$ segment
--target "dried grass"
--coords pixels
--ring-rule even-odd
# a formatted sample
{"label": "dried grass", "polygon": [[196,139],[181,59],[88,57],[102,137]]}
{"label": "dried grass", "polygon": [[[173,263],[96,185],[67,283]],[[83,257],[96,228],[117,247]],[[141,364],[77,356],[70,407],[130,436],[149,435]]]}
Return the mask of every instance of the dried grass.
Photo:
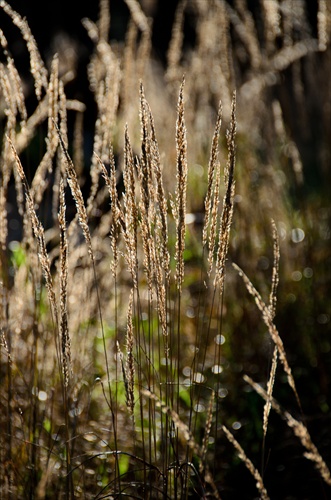
{"label": "dried grass", "polygon": [[68,308],[67,299],[68,277],[68,245],[66,231],[66,219],[65,215],[66,211],[64,189],[64,182],[61,178],[60,187],[60,207],[58,216],[60,232],[60,323],[59,325],[60,329],[61,349],[62,363],[65,387],[68,387],[69,383],[69,378],[72,372],[71,344],[68,327]]}
{"label": "dried grass", "polygon": [[283,342],[280,336],[278,331],[273,322],[269,307],[266,306],[262,299],[260,294],[255,288],[249,279],[241,269],[236,264],[232,264],[242,278],[244,282],[249,293],[253,296],[258,307],[262,314],[262,317],[265,323],[268,328],[269,333],[274,343],[278,350],[279,354],[279,358],[282,364],[287,377],[288,382],[293,391],[297,401],[299,408],[301,408],[301,403],[297,391],[295,382],[293,377],[291,368],[289,365],[286,354]]}
{"label": "dried grass", "polygon": [[11,17],[13,24],[19,28],[26,43],[30,58],[30,68],[35,84],[35,92],[38,99],[41,100],[42,89],[46,90],[47,86],[47,71],[41,57],[35,40],[32,34],[26,19],[22,18],[17,12],[13,10],[9,4],[3,0],[1,0],[0,7]]}
{"label": "dried grass", "polygon": [[[203,237],[202,242],[204,247],[207,242],[207,235],[210,222],[212,228],[215,226],[216,220],[210,216],[216,205],[216,213],[217,215],[218,201],[218,196],[215,194],[212,198],[213,190],[213,186],[216,192],[215,184],[219,176],[219,162],[218,158],[219,144],[219,139],[222,120],[222,105],[220,101],[217,118],[213,139],[208,167],[208,185],[204,205],[205,203],[205,218],[203,232]],[[212,242],[209,246],[210,253],[213,254],[214,248],[215,238],[211,238]]]}
{"label": "dried grass", "polygon": [[223,201],[223,206],[219,230],[219,240],[217,252],[217,256],[215,273],[214,286],[218,286],[219,290],[223,291],[225,275],[225,265],[229,244],[230,231],[233,213],[233,203],[235,186],[234,171],[236,158],[235,153],[236,120],[236,95],[234,92],[232,103],[231,120],[230,129],[227,133],[228,159],[225,171],[225,179],[226,190]]}
{"label": "dried grass", "polygon": [[266,401],[270,402],[272,407],[282,418],[286,420],[287,425],[292,429],[294,433],[299,439],[303,447],[307,450],[304,455],[307,459],[312,461],[323,479],[330,487],[331,484],[331,477],[330,472],[325,462],[318,451],[318,450],[312,441],[307,428],[303,423],[297,420],[288,412],[282,409],[276,400],[268,395],[263,389],[262,387],[257,384],[249,377],[245,374],[244,380],[251,385],[256,392]]}
{"label": "dried grass", "polygon": [[184,34],[183,35],[184,14],[186,6],[187,0],[179,0],[176,10],[175,17],[172,29],[172,35],[167,54],[167,70],[166,79],[170,82],[178,81],[181,75],[180,65],[180,61],[182,50]]}
{"label": "dried grass", "polygon": [[25,193],[28,214],[31,222],[34,235],[38,243],[38,249],[39,251],[38,256],[45,280],[47,290],[52,312],[52,317],[54,324],[57,330],[58,321],[59,317],[58,310],[51,272],[49,259],[46,246],[44,229],[38,218],[34,207],[34,203],[22,165],[13,143],[9,137],[6,137],[9,143],[14,157],[18,173],[21,179]]}
{"label": "dried grass", "polygon": [[88,218],[85,206],[84,201],[77,177],[74,165],[70,157],[61,134],[59,129],[57,127],[57,131],[62,151],[63,152],[66,165],[66,170],[67,180],[71,190],[72,195],[75,201],[78,217],[79,222],[87,245],[89,257],[90,257],[93,263],[94,260],[94,256],[91,237],[88,224]]}
{"label": "dried grass", "polygon": [[[72,78],[71,71],[60,77],[58,56],[54,56],[48,73],[26,21],[2,0],[0,6],[20,30],[27,46],[38,104],[28,116],[21,78],[10,53],[5,35],[0,29],[0,43],[4,56],[0,69],[3,129],[6,136],[1,152],[0,217],[1,326],[0,355],[5,360],[2,368],[5,415],[0,415],[1,431],[6,424],[6,436],[1,438],[1,483],[8,498],[29,491],[30,497],[98,495],[141,495],[147,498],[218,497],[228,476],[223,462],[233,465],[229,457],[220,457],[221,428],[253,476],[260,498],[268,498],[263,471],[259,472],[228,428],[219,421],[230,418],[222,386],[229,389],[235,399],[236,362],[232,360],[232,342],[240,328],[239,300],[233,296],[233,278],[226,270],[228,256],[242,258],[250,276],[255,268],[255,249],[265,249],[263,221],[272,216],[278,221],[290,220],[283,202],[287,188],[279,182],[271,164],[277,161],[277,148],[288,151],[298,185],[304,181],[304,165],[297,144],[289,138],[279,101],[270,97],[267,91],[288,67],[292,72],[295,97],[303,106],[305,95],[301,79],[302,59],[329,48],[330,11],[326,2],[318,1],[317,41],[312,36],[301,1],[296,15],[303,30],[296,34],[295,19],[285,3],[261,0],[261,13],[255,18],[244,0],[236,0],[232,8],[226,1],[179,1],[168,51],[168,66],[163,73],[152,59],[152,23],[137,0],[125,0],[131,15],[123,47],[109,40],[111,21],[109,2],[100,0],[99,21],[82,21],[95,47],[87,73],[97,110],[90,170],[85,171],[83,103],[67,100],[65,85]],[[275,347],[265,391],[248,377],[244,379],[264,398],[262,463],[271,407],[284,419],[305,448],[305,455],[314,465],[327,485],[331,483],[329,469],[312,441],[306,426],[280,407],[274,397],[278,357],[301,409],[296,385],[275,320],[279,279],[280,245],[275,225],[272,221],[274,261],[268,302],[264,301],[243,270],[235,266],[257,304]],[[44,125],[48,133],[30,186],[20,158]],[[22,241],[9,249],[10,207],[6,205],[14,173],[16,201],[22,221]],[[222,186],[221,126],[223,121],[228,129],[226,136],[228,154]],[[193,20],[196,37],[191,52],[186,49],[185,26]],[[248,208],[253,172],[261,176],[252,208]],[[242,339],[249,352],[265,349],[258,338]],[[68,138],[73,136],[68,111],[76,113],[72,160]],[[86,175],[92,182],[85,204],[81,186]],[[54,219],[46,232],[42,223],[43,210]],[[270,149],[264,161],[257,153],[265,142]],[[231,244],[230,234],[235,205],[239,205]],[[273,123],[263,130],[263,113]],[[72,211],[67,183],[74,200],[76,215]],[[177,116],[173,98],[178,89]],[[208,163],[208,136],[212,137]],[[235,199],[235,176],[239,191]],[[196,182],[193,172],[202,172]],[[122,171],[124,188],[119,185]],[[55,332],[55,343],[48,340]],[[261,271],[253,278],[260,281]]]}
{"label": "dried grass", "polygon": [[[279,242],[277,230],[276,225],[274,221],[272,221],[272,225],[274,245],[273,251],[274,257],[274,261],[272,273],[272,279],[270,295],[269,300],[269,307],[271,319],[273,320],[275,316],[276,312],[277,294],[277,290],[279,282],[279,261],[280,257]],[[267,393],[269,398],[271,398],[276,375],[277,364],[278,358],[278,348],[275,344],[272,359],[270,373],[269,378],[267,384]],[[263,427],[264,439],[267,432],[268,422],[271,406],[269,399],[265,404],[263,414]]]}
{"label": "dried grass", "polygon": [[137,272],[138,268],[137,251],[137,236],[138,214],[138,210],[136,205],[135,182],[134,163],[132,147],[130,142],[127,125],[125,131],[124,167],[123,177],[125,188],[124,202],[125,212],[125,228],[126,254],[126,260],[133,282],[135,288],[137,288]]}
{"label": "dried grass", "polygon": [[142,389],[141,391],[143,395],[152,400],[155,401],[156,406],[160,408],[162,412],[168,415],[171,419],[171,420],[182,435],[184,440],[189,448],[193,450],[200,457],[201,451],[199,445],[197,444],[193,435],[190,429],[181,419],[177,412],[172,409],[157,397],[155,394],[148,390]]}
{"label": "dried grass", "polygon": [[267,491],[264,486],[262,477],[251,461],[246,455],[243,449],[230,431],[223,424],[222,428],[227,438],[233,445],[237,451],[239,458],[243,461],[245,465],[256,481],[256,487],[259,492],[261,496],[261,499],[265,500],[269,499]]}
{"label": "dried grass", "polygon": [[135,380],[135,373],[134,350],[134,346],[133,323],[132,317],[133,311],[132,312],[133,302],[133,289],[130,295],[129,302],[129,306],[127,318],[126,346],[127,355],[126,364],[125,370],[127,383],[126,390],[126,400],[128,408],[132,415],[134,414],[135,398],[134,390]]}
{"label": "dried grass", "polygon": [[176,199],[175,203],[172,205],[174,217],[176,222],[176,270],[176,274],[175,278],[179,292],[181,294],[182,285],[184,278],[184,260],[183,255],[185,247],[185,228],[187,177],[187,150],[186,129],[184,115],[184,94],[183,96],[185,80],[183,79],[180,89],[177,108],[176,137],[177,160],[176,164],[177,168],[177,176]]}

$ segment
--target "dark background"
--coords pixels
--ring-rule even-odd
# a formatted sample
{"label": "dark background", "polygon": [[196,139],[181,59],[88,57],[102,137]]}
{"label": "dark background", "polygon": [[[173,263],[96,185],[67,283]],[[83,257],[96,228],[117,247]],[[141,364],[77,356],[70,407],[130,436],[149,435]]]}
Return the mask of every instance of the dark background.
{"label": "dark background", "polygon": [[[323,109],[331,98],[331,89],[327,90],[326,82],[331,80],[331,60],[329,49],[328,53],[316,53],[315,60],[309,71],[314,73],[317,82],[312,89],[310,82],[305,82],[305,74],[302,80],[305,96],[304,111],[301,103],[296,102],[294,85],[292,79],[291,68],[283,71],[281,85],[274,86],[273,90],[281,104],[285,122],[301,154],[306,181],[303,187],[303,196],[322,190],[325,194],[326,186],[331,182],[330,165],[331,158],[329,140],[331,134],[330,115]],[[66,97],[79,99],[87,105],[85,116],[85,128],[95,122],[95,112],[94,99],[90,91],[87,76],[87,65],[93,52],[93,45],[80,21],[86,17],[96,22],[99,14],[99,1],[82,2],[74,1],[48,1],[34,0],[30,1],[14,0],[9,2],[12,8],[27,19],[42,56],[48,67],[55,52],[61,50],[59,43],[53,42],[67,36],[75,49],[77,59],[76,70],[77,77],[66,86]],[[147,15],[153,18],[152,42],[153,46],[152,54],[165,66],[167,49],[171,35],[171,29],[178,0],[161,0],[157,1],[141,0],[141,4]],[[29,69],[29,59],[24,41],[18,29],[12,23],[8,16],[0,8],[0,26],[7,39],[18,70],[28,84],[28,88],[32,91],[33,85]],[[111,16],[110,39],[124,41],[129,15],[129,10],[124,0],[115,0],[110,2]],[[317,17],[318,1],[305,0],[305,8],[309,24],[308,28],[310,36],[317,37]],[[184,32],[184,50],[195,44],[195,21],[188,8],[185,15]],[[263,33],[260,20],[261,10],[260,1],[248,0],[247,4],[255,19],[257,32],[262,41]],[[28,113],[34,110],[36,103],[32,92],[27,92],[27,105]],[[240,81],[245,81],[245,68],[241,68]],[[309,124],[309,128],[303,123],[302,116]],[[228,0],[229,5],[233,6],[233,0]],[[324,71],[329,67],[328,74]]]}

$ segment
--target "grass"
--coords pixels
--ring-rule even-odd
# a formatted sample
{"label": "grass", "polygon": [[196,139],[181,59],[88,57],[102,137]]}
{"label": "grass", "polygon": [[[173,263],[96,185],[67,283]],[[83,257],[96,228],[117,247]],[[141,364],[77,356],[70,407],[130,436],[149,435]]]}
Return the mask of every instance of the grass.
{"label": "grass", "polygon": [[[244,498],[327,498],[330,485],[329,380],[330,358],[328,286],[330,282],[330,211],[322,184],[317,198],[308,192],[305,179],[311,175],[297,124],[288,121],[287,93],[293,92],[293,106],[304,103],[303,116],[314,106],[326,127],[319,139],[317,163],[320,175],[328,179],[325,167],[329,152],[327,141],[328,85],[324,80],[317,102],[310,70],[315,64],[326,70],[330,56],[329,31],[331,14],[327,2],[318,2],[315,28],[300,2],[292,10],[273,2],[262,2],[260,15],[240,0],[232,6],[226,2],[178,2],[165,71],[159,66],[152,53],[152,20],[136,0],[126,1],[131,16],[122,46],[109,40],[110,16],[108,1],[100,1],[100,19],[82,21],[95,47],[87,71],[96,109],[92,157],[86,158],[85,103],[67,97],[66,86],[75,76],[73,70],[62,74],[61,52],[45,64],[27,22],[3,0],[0,6],[25,41],[33,87],[34,109],[27,111],[25,86],[3,32],[0,38],[4,61],[0,66],[2,140],[0,201],[1,325],[0,498]],[[191,52],[187,48],[185,22],[192,20],[196,36]]]}

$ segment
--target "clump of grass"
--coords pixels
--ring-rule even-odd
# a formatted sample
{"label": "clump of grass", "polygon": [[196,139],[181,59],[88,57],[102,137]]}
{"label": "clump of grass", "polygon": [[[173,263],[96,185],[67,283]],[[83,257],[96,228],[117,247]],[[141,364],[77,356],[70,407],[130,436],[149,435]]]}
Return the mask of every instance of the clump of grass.
{"label": "clump of grass", "polygon": [[[263,46],[253,14],[243,2],[219,2],[179,1],[161,90],[170,102],[164,111],[159,93],[152,90],[152,25],[137,0],[126,1],[131,17],[124,47],[116,47],[109,41],[110,15],[108,2],[101,0],[99,22],[82,21],[96,48],[87,71],[96,106],[92,158],[84,159],[83,103],[66,99],[66,77],[59,77],[60,54],[53,57],[48,73],[26,20],[2,0],[0,6],[20,30],[28,50],[37,108],[28,117],[21,80],[4,34],[0,31],[0,42],[5,58],[0,70],[4,117],[0,186],[1,338],[1,452],[0,486],[5,498],[116,497],[154,498],[227,497],[228,468],[236,472],[237,462],[225,451],[229,440],[255,481],[248,487],[263,498],[273,497],[273,484],[265,459],[267,441],[273,432],[272,409],[281,416],[299,439],[325,484],[330,485],[330,469],[305,425],[280,406],[273,394],[279,392],[289,406],[296,402],[302,415],[307,411],[299,396],[302,391],[275,318],[280,275],[280,245],[277,227],[282,230],[289,217],[284,200],[284,187],[269,163],[276,158],[277,144],[272,144],[276,131],[283,144],[288,140],[278,99],[269,98],[270,82],[303,58],[330,47],[326,29],[329,12],[324,2],[319,2],[318,39],[296,40],[292,14],[275,3],[263,2]],[[248,376],[243,378],[266,401],[262,410],[243,401],[238,373],[255,369],[265,379],[266,391]],[[269,298],[263,299],[267,286],[255,264],[261,250],[269,255],[269,213],[278,221],[273,223],[273,262]],[[30,179],[23,154],[43,126],[45,133],[45,150]],[[248,274],[234,264],[262,314],[262,322],[246,310],[229,260],[239,261]],[[15,182],[16,201],[23,233],[20,241],[10,242],[7,202],[12,205],[10,185]],[[236,417],[252,421],[259,436],[259,450],[250,445],[257,439],[242,432],[236,436],[229,428]],[[191,54],[185,51],[185,21],[188,14],[196,20],[196,44]],[[298,185],[303,179],[303,166],[297,146],[288,149]],[[254,110],[259,105],[269,118],[273,109],[276,119],[264,130]],[[264,321],[273,350],[263,352],[264,341],[258,331]],[[254,208],[247,206],[252,197],[247,178],[255,174],[264,179],[250,188],[255,191]],[[68,113],[76,113],[73,146],[70,142]],[[252,166],[265,155],[265,175]],[[196,192],[189,172],[196,170],[200,176]],[[87,174],[91,182],[87,195],[83,191],[83,177]],[[291,390],[282,386],[279,360]],[[205,63],[215,68],[212,79],[204,69]],[[239,360],[233,358],[238,343],[242,347]],[[252,139],[258,143],[259,153],[248,142]],[[257,333],[245,339],[245,328]],[[261,471],[255,464],[262,455]],[[265,363],[271,364],[266,377]],[[238,417],[244,406],[245,417]],[[263,152],[263,140],[269,147]]]}

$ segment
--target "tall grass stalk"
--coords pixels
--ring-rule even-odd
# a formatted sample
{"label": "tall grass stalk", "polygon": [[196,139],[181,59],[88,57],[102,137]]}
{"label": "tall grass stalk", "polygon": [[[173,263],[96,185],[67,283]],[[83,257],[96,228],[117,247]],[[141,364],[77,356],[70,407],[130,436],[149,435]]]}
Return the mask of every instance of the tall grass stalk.
{"label": "tall grass stalk", "polygon": [[296,437],[298,437],[302,445],[307,450],[304,454],[305,457],[313,462],[316,468],[327,485],[331,486],[331,477],[329,469],[312,441],[309,433],[305,424],[297,420],[288,412],[282,409],[276,400],[268,395],[264,389],[253,381],[251,378],[245,375],[243,379],[253,387],[253,388],[266,402],[269,401],[272,407],[281,417],[285,419],[287,424],[293,431]]}

